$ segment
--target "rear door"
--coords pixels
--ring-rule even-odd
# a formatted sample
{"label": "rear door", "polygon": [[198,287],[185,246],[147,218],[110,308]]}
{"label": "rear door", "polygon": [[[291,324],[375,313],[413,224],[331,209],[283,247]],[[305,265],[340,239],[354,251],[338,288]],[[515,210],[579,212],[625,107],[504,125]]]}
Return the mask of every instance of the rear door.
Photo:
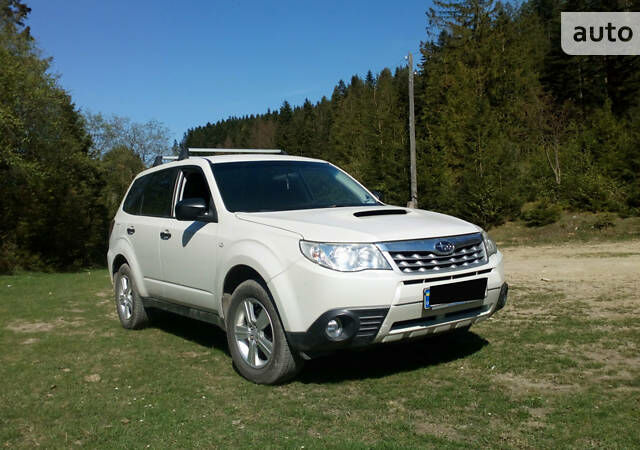
{"label": "rear door", "polygon": [[[165,296],[175,302],[211,311],[218,311],[219,305],[215,300],[216,284],[215,268],[218,245],[218,223],[207,221],[178,221],[174,216],[163,220],[162,230],[166,238],[160,242],[160,254],[163,266],[165,285]],[[195,166],[180,166],[175,202],[188,198],[203,198],[209,205],[208,217],[215,217],[215,207],[207,178],[202,168]]]}
{"label": "rear door", "polygon": [[164,297],[164,286],[162,282],[163,274],[159,247],[161,239],[160,235],[162,222],[166,217],[170,217],[177,172],[176,167],[151,173],[144,176],[135,181],[123,206],[123,210],[127,213],[123,220],[126,235],[133,248],[144,279],[145,285],[151,297]]}

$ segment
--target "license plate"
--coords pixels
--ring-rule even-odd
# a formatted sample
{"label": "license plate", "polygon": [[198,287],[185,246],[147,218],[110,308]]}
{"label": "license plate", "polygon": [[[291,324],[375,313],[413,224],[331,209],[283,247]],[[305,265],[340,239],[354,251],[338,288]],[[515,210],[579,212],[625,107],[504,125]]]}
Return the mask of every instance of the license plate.
{"label": "license plate", "polygon": [[432,305],[453,303],[472,300],[483,300],[486,294],[487,282],[487,278],[482,278],[463,282],[443,284],[429,287],[423,290],[423,301],[425,310],[431,309]]}

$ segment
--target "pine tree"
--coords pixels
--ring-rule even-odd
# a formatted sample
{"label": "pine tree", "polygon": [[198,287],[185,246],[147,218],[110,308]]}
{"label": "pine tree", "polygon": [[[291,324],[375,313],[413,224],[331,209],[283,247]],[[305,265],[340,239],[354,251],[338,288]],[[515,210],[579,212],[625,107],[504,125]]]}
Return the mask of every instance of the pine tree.
{"label": "pine tree", "polygon": [[293,127],[293,111],[289,102],[285,100],[280,108],[275,136],[276,145],[287,152],[293,154],[297,154],[297,150],[294,146],[294,137],[295,131]]}
{"label": "pine tree", "polygon": [[423,198],[427,198],[427,206],[453,213],[484,225],[494,224],[519,213],[520,199],[512,194],[517,191],[518,168],[517,163],[521,153],[529,151],[519,137],[527,127],[521,113],[523,105],[535,100],[541,92],[535,68],[540,52],[530,44],[532,32],[536,32],[535,24],[529,24],[523,19],[516,23],[512,12],[491,1],[466,0],[458,2],[435,1],[436,8],[429,12],[430,24],[446,32],[446,37],[440,36],[441,45],[431,42],[424,44],[422,48],[424,71],[428,74],[421,100],[423,104],[421,117],[424,152],[420,155],[421,173],[430,175],[420,177]]}

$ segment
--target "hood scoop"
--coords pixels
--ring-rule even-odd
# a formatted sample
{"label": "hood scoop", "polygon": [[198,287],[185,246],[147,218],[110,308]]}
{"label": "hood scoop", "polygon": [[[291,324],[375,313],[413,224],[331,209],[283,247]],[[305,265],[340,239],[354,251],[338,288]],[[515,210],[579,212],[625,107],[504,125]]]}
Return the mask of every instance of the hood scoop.
{"label": "hood scoop", "polygon": [[382,216],[387,215],[404,215],[408,213],[405,209],[375,209],[374,210],[370,210],[355,212],[353,215],[357,217]]}

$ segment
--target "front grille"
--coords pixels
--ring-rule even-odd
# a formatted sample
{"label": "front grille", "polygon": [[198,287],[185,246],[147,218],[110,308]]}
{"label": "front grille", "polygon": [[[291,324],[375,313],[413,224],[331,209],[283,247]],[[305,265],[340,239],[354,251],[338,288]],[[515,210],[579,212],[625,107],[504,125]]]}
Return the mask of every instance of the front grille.
{"label": "front grille", "polygon": [[[469,268],[481,265],[487,262],[485,247],[480,233],[473,234],[420,240],[388,242],[379,244],[381,249],[388,252],[399,270],[406,274],[421,273],[438,273]],[[448,254],[439,248],[443,242],[454,245],[454,250]]]}

